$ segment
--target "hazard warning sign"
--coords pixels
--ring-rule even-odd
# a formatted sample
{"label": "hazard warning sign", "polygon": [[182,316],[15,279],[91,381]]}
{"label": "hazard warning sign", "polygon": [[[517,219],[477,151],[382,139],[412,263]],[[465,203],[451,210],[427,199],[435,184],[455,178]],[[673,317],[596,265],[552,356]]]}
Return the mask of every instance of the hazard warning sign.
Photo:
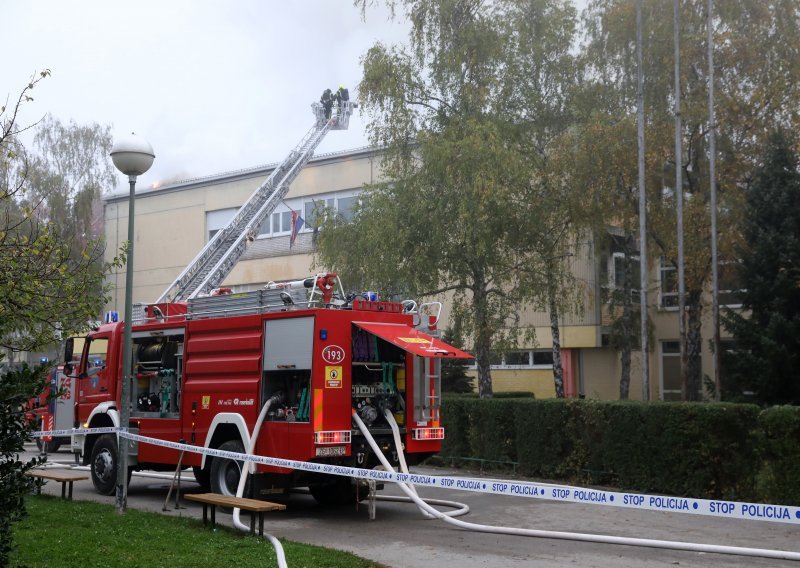
{"label": "hazard warning sign", "polygon": [[342,388],[342,366],[325,366],[325,388]]}

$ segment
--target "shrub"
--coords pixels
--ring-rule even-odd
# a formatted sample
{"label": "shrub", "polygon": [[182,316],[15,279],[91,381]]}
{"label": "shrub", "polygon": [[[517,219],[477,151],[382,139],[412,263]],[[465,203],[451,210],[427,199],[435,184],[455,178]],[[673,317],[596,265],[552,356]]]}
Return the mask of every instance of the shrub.
{"label": "shrub", "polygon": [[[445,456],[519,462],[521,473],[533,476],[594,483],[612,484],[627,489],[697,497],[754,500],[766,498],[798,501],[800,481],[800,408],[765,411],[759,420],[759,407],[747,404],[715,404],[548,399],[544,400],[519,399],[485,400],[460,397],[443,401],[443,415],[447,434],[442,452]],[[760,475],[763,464],[769,465],[770,476]],[[763,452],[759,452],[759,442],[766,437],[768,441]],[[756,479],[761,479],[765,490],[758,493]]]}
{"label": "shrub", "polygon": [[783,504],[800,504],[800,406],[777,406],[762,411],[758,422],[763,433],[762,444],[762,453],[763,467],[759,481],[759,489],[767,501]]}
{"label": "shrub", "polygon": [[33,486],[33,479],[25,476],[25,471],[39,464],[42,460],[36,458],[27,462],[20,462],[19,456],[24,450],[24,444],[33,428],[26,411],[31,410],[31,399],[44,390],[46,375],[42,366],[32,369],[25,365],[20,369],[0,374],[0,566],[7,566],[9,554],[13,548],[13,535],[10,525],[25,517],[24,496],[30,492]]}

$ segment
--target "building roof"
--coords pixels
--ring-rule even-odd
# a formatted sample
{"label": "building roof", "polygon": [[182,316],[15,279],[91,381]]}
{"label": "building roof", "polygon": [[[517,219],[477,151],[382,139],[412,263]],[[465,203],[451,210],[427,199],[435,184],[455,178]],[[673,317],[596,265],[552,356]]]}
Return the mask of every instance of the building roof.
{"label": "building roof", "polygon": [[[280,164],[280,162],[274,162],[268,164],[237,170],[171,182],[156,188],[148,187],[136,191],[137,199],[167,193],[187,190],[199,187],[229,182],[259,176],[266,176]],[[376,149],[370,146],[365,146],[359,148],[322,154],[312,157],[308,162],[319,164],[338,161],[349,158],[360,157],[375,153]],[[128,189],[109,194],[103,197],[103,202],[112,203],[119,201],[127,201],[129,197]]]}

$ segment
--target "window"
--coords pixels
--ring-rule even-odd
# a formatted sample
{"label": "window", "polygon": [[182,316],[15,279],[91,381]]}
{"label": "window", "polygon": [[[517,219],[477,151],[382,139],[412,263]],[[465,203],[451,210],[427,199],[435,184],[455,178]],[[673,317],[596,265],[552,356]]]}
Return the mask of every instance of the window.
{"label": "window", "polygon": [[259,229],[259,236],[268,236],[271,232],[271,214],[263,221]]}
{"label": "window", "polygon": [[312,231],[318,228],[321,221],[321,217],[326,209],[338,213],[345,221],[350,222],[353,218],[355,206],[359,197],[359,192],[349,191],[335,194],[330,194],[304,202],[303,207],[304,230],[308,231]]}
{"label": "window", "polygon": [[109,342],[108,338],[99,338],[95,337],[90,341],[87,365],[87,370],[93,368],[105,366],[106,362],[108,343]]}
{"label": "window", "polygon": [[238,209],[234,207],[206,212],[206,223],[207,239],[211,240],[217,232],[227,226],[234,217]]}
{"label": "window", "polygon": [[272,217],[271,225],[273,235],[278,234],[291,232],[292,215],[291,211],[273,212]]}
{"label": "window", "polygon": [[630,243],[626,245],[626,241],[621,235],[611,235],[610,250],[601,257],[600,266],[600,282],[605,291],[609,292],[620,291],[624,289],[626,270],[629,272],[631,295],[633,301],[638,301],[641,282],[641,274],[640,259],[636,251],[629,251],[630,257],[625,252],[626,248],[630,250]]}
{"label": "window", "polygon": [[354,212],[354,208],[359,197],[355,195],[350,197],[338,198],[338,205],[337,209],[342,218],[348,222],[350,222],[353,220]]}
{"label": "window", "polygon": [[[504,352],[492,352],[490,355],[490,364],[492,369],[516,369],[523,368],[540,369],[552,368],[553,364],[553,357],[552,350],[548,349],[544,350],[520,350]],[[476,368],[476,364],[472,364],[471,368]]]}
{"label": "window", "polygon": [[740,284],[738,272],[737,274],[738,262],[723,261],[718,264],[718,300],[720,306],[726,306],[732,308],[737,308],[742,306],[743,289]]}
{"label": "window", "polygon": [[603,276],[603,271],[600,272],[610,291],[623,291],[626,268],[626,264],[628,265],[627,270],[630,270],[630,283],[631,297],[633,302],[638,302],[639,298],[639,291],[641,283],[641,272],[639,259],[638,255],[631,255],[629,264],[626,261],[626,255],[622,252],[614,252],[607,260],[608,263],[607,276]]}
{"label": "window", "polygon": [[666,401],[681,401],[681,389],[682,383],[681,372],[680,343],[677,341],[661,341],[661,387],[662,399]]}
{"label": "window", "polygon": [[660,295],[660,303],[662,308],[672,309],[677,308],[679,303],[678,292],[678,281],[677,268],[671,264],[667,262],[666,258],[661,257],[660,266],[660,285],[659,289]]}
{"label": "window", "polygon": [[504,360],[504,364],[508,366],[530,366],[530,351],[515,351],[511,352],[505,353]]}
{"label": "window", "polygon": [[300,203],[295,201],[293,202],[283,202],[279,204],[278,209],[269,215],[262,223],[259,228],[259,237],[264,237],[285,235],[291,232],[292,224],[292,207],[302,217],[303,213],[300,209]]}
{"label": "window", "polygon": [[[618,252],[613,253],[613,265],[614,277],[613,284],[615,288],[620,289],[624,288],[624,282],[626,266],[626,258],[624,253]],[[640,260],[638,255],[633,255],[630,260],[629,269],[631,271],[630,278],[632,292],[638,293],[640,287],[641,279]]]}
{"label": "window", "polygon": [[337,211],[347,221],[352,220],[354,207],[358,198],[358,192],[352,191],[337,193],[331,193],[310,199],[304,200],[297,198],[281,202],[276,210],[264,220],[259,228],[259,236],[263,238],[273,236],[283,236],[292,232],[292,208],[303,220],[303,225],[300,232],[313,232],[318,228],[325,210]]}
{"label": "window", "polygon": [[305,222],[304,227],[310,230],[312,230],[318,227],[321,220],[321,216],[326,207],[332,209],[335,207],[335,198],[328,198],[316,199],[304,202],[304,213],[303,217]]}

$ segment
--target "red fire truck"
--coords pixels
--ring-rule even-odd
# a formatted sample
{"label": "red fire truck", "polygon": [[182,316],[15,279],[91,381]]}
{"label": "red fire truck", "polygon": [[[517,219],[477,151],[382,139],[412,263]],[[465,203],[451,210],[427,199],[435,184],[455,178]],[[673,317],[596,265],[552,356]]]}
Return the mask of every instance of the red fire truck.
{"label": "red fire truck", "polygon": [[[295,460],[369,468],[379,465],[364,437],[352,424],[351,413],[355,410],[395,465],[398,457],[386,415],[387,409],[399,425],[408,463],[413,464],[438,451],[445,432],[439,420],[441,358],[472,357],[436,338],[430,324],[439,316],[416,304],[375,301],[360,297],[346,301],[341,290],[333,291],[336,275],[326,274],[293,283],[276,284],[254,292],[193,298],[185,302],[145,306],[142,321],[133,325],[133,369],[129,401],[121,401],[123,323],[106,323],[87,335],[77,370],[76,413],[78,423],[85,427],[119,426],[119,404],[129,404],[131,431],[148,437],[237,452],[247,449],[259,411],[269,401],[271,405],[255,446],[255,454]],[[351,479],[258,465],[252,494],[259,495],[307,485],[318,502],[335,503],[352,499],[357,488]],[[93,483],[100,494],[114,493],[118,458],[115,434],[73,435],[72,447],[90,467]],[[200,484],[222,494],[235,494],[241,465],[231,460],[186,452],[182,463],[192,467]],[[129,463],[133,469],[175,470],[179,451],[145,443],[130,443]],[[68,342],[66,360],[71,360],[72,343]]]}
{"label": "red fire truck", "polygon": [[[89,428],[120,426],[119,405],[129,405],[131,427],[141,436],[236,452],[250,447],[250,435],[265,404],[267,415],[253,451],[262,456],[371,468],[378,463],[364,437],[351,423],[351,413],[355,411],[396,464],[399,460],[390,421],[398,423],[410,464],[438,451],[444,432],[439,420],[441,358],[471,356],[434,338],[433,329],[439,314],[412,303],[379,302],[371,296],[347,299],[336,276],[328,273],[293,282],[271,283],[256,292],[225,294],[218,289],[260,227],[288,191],[291,184],[329,130],[345,130],[356,103],[347,100],[327,115],[319,103],[312,104],[315,122],[307,134],[245,202],[227,226],[218,232],[156,301],[133,318],[130,400],[121,400],[123,369],[123,323],[111,321],[88,334],[77,369],[66,374],[76,377],[75,423]],[[306,485],[322,503],[349,500],[355,489],[351,480],[259,465],[251,493],[255,494]],[[118,459],[117,437],[113,434],[73,435],[72,448],[90,468],[97,491],[108,495],[115,490]],[[188,452],[182,462],[193,467],[197,481],[218,493],[234,494],[240,477],[240,465],[231,460]],[[128,442],[129,463],[138,469],[171,470],[179,463],[179,451],[151,444]],[[64,361],[72,361],[73,342],[68,342]]]}
{"label": "red fire truck", "polygon": [[[41,395],[31,402],[32,414],[42,431],[68,430],[73,427],[74,415],[74,399],[75,391],[73,379],[65,374],[63,365],[59,365],[50,370],[49,377],[49,384]],[[56,452],[61,446],[70,444],[70,437],[65,435],[51,436],[36,437],[36,444],[39,450],[44,453]],[[49,393],[60,393],[58,397],[51,398]]]}

